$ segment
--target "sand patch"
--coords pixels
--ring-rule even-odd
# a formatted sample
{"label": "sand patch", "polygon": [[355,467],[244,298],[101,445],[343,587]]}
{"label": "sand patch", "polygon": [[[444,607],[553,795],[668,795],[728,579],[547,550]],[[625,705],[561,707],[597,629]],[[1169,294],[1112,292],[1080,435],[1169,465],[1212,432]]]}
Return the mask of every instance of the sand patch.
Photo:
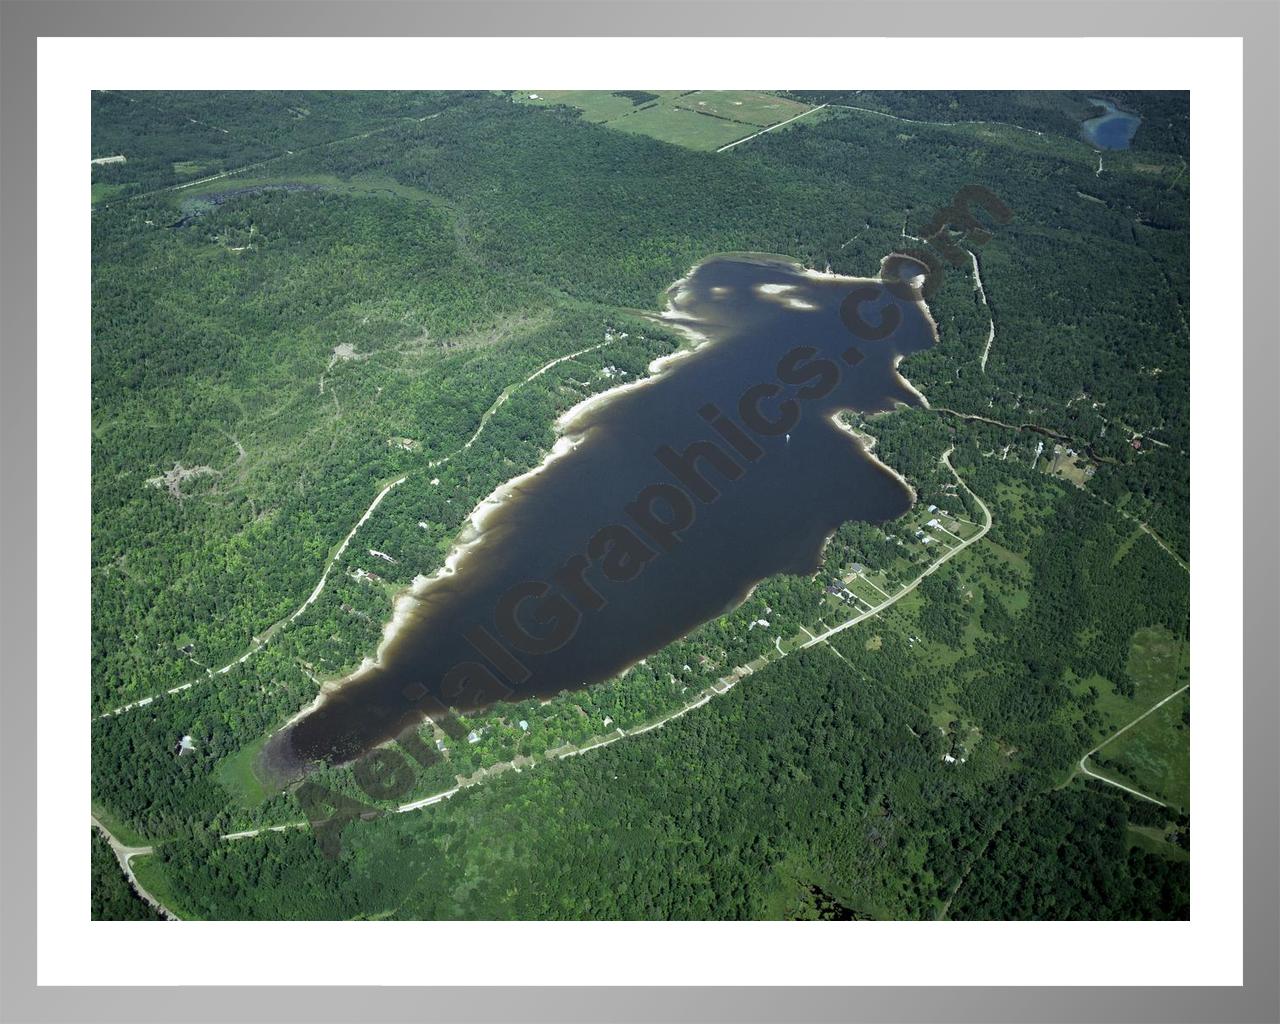
{"label": "sand patch", "polygon": [[181,487],[189,479],[205,475],[221,476],[221,472],[207,465],[202,465],[191,467],[185,467],[179,462],[175,462],[173,468],[156,477],[148,478],[146,483],[157,488],[166,489],[170,496],[180,501],[184,498]]}

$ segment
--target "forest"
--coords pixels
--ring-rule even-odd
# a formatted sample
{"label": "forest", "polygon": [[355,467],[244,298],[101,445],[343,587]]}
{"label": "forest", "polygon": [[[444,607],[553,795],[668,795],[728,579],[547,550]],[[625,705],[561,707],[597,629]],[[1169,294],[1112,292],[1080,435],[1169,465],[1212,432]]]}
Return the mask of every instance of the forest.
{"label": "forest", "polygon": [[95,829],[91,835],[91,919],[97,921],[140,920],[153,921],[162,919],[131,887],[121,871],[118,863],[107,841]]}
{"label": "forest", "polygon": [[[1139,635],[1186,648],[1188,574],[1137,522],[1185,560],[1189,557],[1188,238],[1185,93],[1116,96],[1155,126],[1098,173],[1096,155],[1076,136],[1089,105],[1077,94],[789,94],[922,120],[1003,122],[995,125],[908,125],[852,109],[806,120],[716,155],[588,124],[568,108],[514,104],[505,94],[94,94],[94,157],[126,153],[126,163],[94,166],[93,239],[93,800],[158,847],[154,861],[185,917],[853,917],[1186,916],[1186,859],[1139,842],[1147,810],[1071,775],[1081,754],[1153,703],[1152,680],[1133,659]],[[264,738],[375,649],[396,592],[439,567],[471,510],[498,485],[543,458],[559,413],[686,343],[650,315],[693,261],[723,250],[786,253],[818,269],[869,275],[887,252],[927,248],[939,264],[930,301],[942,342],[901,367],[931,407],[854,419],[881,459],[911,480],[920,500],[980,523],[980,508],[939,460],[948,447],[959,479],[992,508],[992,531],[881,614],[808,651],[795,640],[850,613],[823,585],[858,562],[890,589],[909,585],[933,557],[904,524],[846,524],[830,542],[817,577],[781,577],[620,678],[552,701],[499,706],[462,722],[483,735],[417,772],[412,798],[477,781],[444,805],[347,825],[339,860],[325,858],[307,829],[227,842],[223,833],[306,817],[295,794],[265,791],[252,766]],[[945,229],[981,266],[983,301],[968,256],[956,267],[918,235],[973,182],[998,196],[1014,217]],[[1096,469],[1084,488],[1045,474],[1034,427],[1067,439]],[[581,757],[546,756],[669,716],[746,664],[756,670],[694,712]],[[322,768],[313,781],[368,804],[349,768]],[[341,554],[342,541],[382,489],[401,477]],[[104,861],[93,890],[122,915]],[[774,632],[747,628],[767,611]]]}

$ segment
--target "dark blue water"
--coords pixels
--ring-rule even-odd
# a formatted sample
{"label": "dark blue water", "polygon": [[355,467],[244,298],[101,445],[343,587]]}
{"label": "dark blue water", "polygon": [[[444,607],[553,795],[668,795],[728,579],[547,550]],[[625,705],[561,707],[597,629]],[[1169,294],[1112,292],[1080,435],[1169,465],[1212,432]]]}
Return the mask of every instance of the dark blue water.
{"label": "dark blue water", "polygon": [[[916,289],[857,279],[813,275],[783,258],[737,255],[704,261],[669,294],[672,317],[710,339],[648,382],[579,412],[563,426],[578,445],[538,473],[505,488],[449,574],[420,587],[403,612],[404,627],[382,647],[378,664],[360,671],[270,742],[266,756],[274,775],[289,776],[311,761],[347,762],[444,708],[470,712],[500,700],[546,697],[613,677],[630,665],[738,604],[756,583],[775,574],[816,571],[825,539],[846,520],[888,521],[910,509],[912,491],[830,419],[838,410],[881,411],[920,400],[896,369],[898,358],[934,344],[934,330]],[[925,268],[894,257],[882,271],[886,280],[909,280]],[[686,458],[673,470],[672,455]]]}
{"label": "dark blue water", "polygon": [[1091,103],[1105,108],[1106,113],[1083,122],[1082,127],[1083,135],[1091,144],[1106,150],[1128,149],[1142,120],[1140,116],[1120,109],[1108,100],[1097,98],[1090,98]]}

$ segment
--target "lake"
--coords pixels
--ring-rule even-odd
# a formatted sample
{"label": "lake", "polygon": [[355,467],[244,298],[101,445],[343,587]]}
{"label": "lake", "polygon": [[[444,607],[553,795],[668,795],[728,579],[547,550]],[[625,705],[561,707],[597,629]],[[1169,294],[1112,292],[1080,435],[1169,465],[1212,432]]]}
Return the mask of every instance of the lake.
{"label": "lake", "polygon": [[298,776],[308,762],[346,762],[449,707],[467,713],[501,701],[548,697],[615,677],[641,659],[739,604],[759,581],[780,573],[811,574],[819,564],[825,540],[846,520],[885,522],[906,513],[914,498],[910,488],[832,420],[840,409],[871,413],[923,401],[896,370],[900,358],[935,344],[936,333],[916,285],[905,284],[925,269],[904,256],[887,258],[877,279],[817,275],[782,257],[735,253],[706,260],[670,289],[664,321],[703,338],[695,349],[655,362],[648,379],[585,402],[561,419],[557,450],[541,470],[509,482],[481,506],[451,558],[452,572],[420,583],[397,603],[395,628],[385,636],[377,660],[323,693],[316,705],[270,739],[263,764],[279,780]]}
{"label": "lake", "polygon": [[1092,144],[1102,149],[1113,150],[1128,149],[1142,119],[1139,115],[1122,110],[1110,101],[1099,98],[1089,98],[1090,103],[1104,108],[1105,112],[1101,115],[1085,120],[1082,124],[1083,137]]}

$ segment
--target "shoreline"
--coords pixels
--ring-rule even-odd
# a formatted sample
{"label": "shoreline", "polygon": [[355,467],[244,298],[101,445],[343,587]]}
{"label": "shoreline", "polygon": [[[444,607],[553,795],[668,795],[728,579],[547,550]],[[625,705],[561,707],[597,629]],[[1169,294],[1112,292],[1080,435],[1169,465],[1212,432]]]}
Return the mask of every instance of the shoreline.
{"label": "shoreline", "polygon": [[[585,397],[556,418],[552,426],[556,439],[539,464],[499,485],[473,508],[463,523],[441,567],[429,575],[419,574],[392,597],[392,614],[383,627],[378,645],[372,656],[366,655],[355,669],[338,678],[322,681],[314,699],[269,735],[275,737],[324,705],[327,698],[360,681],[364,675],[381,667],[389,646],[399,637],[432,585],[455,575],[469,553],[485,541],[484,523],[518,488],[576,449],[585,439],[590,425],[578,422],[628,392],[639,390],[661,379],[671,367],[716,341],[695,327],[693,320],[678,312],[675,304],[685,292],[685,285],[701,266],[716,259],[738,257],[788,265],[803,277],[827,281],[846,281],[856,284],[884,284],[884,265],[893,258],[914,259],[902,253],[889,253],[880,260],[879,271],[874,277],[858,277],[810,268],[797,259],[780,254],[757,252],[714,253],[696,262],[665,290],[666,306],[657,313],[635,309],[634,314],[671,328],[685,336],[689,343],[648,363],[646,376]],[[896,470],[879,459],[870,448],[863,447],[849,427],[838,421],[839,409],[827,418],[840,430],[853,436],[872,463],[904,485],[914,505],[917,490]],[[917,396],[924,407],[929,408],[927,399],[897,368],[903,357],[898,355],[893,364],[895,375],[906,391]],[[922,295],[916,299],[929,325],[934,345],[941,343],[937,326]],[[740,607],[763,581],[756,581],[737,601],[731,602],[726,611]],[[834,531],[823,542],[819,550],[819,565]],[[639,659],[617,674],[623,675],[645,659]]]}
{"label": "shoreline", "polygon": [[358,667],[340,678],[322,681],[316,700],[282,726],[282,730],[321,706],[324,697],[337,692],[370,671],[381,667],[386,649],[397,637],[411,618],[422,597],[435,583],[454,576],[470,551],[480,546],[487,536],[484,532],[484,521],[506,502],[510,491],[543,472],[555,462],[572,452],[584,440],[581,434],[560,436],[539,464],[500,485],[475,506],[464,522],[442,565],[430,575],[420,574],[396,593],[392,600],[392,614],[384,626],[375,655],[364,657]]}
{"label": "shoreline", "polygon": [[868,444],[863,441],[863,435],[851,425],[840,419],[841,413],[854,411],[841,408],[830,414],[826,419],[842,432],[850,436],[873,464],[897,480],[909,493],[913,507],[918,501],[918,491],[898,470],[884,462],[874,453],[877,439],[870,435],[872,444]]}
{"label": "shoreline", "polygon": [[556,418],[552,426],[557,438],[551,448],[537,465],[499,485],[475,506],[464,521],[441,567],[429,575],[419,574],[392,597],[392,615],[385,624],[375,654],[364,657],[356,668],[340,677],[323,681],[314,699],[270,735],[279,734],[322,706],[327,697],[340,691],[382,665],[387,650],[407,625],[422,597],[435,582],[454,576],[470,550],[484,543],[484,522],[520,486],[543,472],[555,462],[569,454],[585,440],[585,431],[574,429],[579,418],[606,405],[624,393],[649,385],[665,374],[671,366],[711,343],[713,339],[685,322],[680,322],[671,299],[705,259],[692,266],[687,273],[668,288],[666,308],[658,313],[636,311],[638,315],[660,322],[686,336],[692,344],[657,357],[648,364],[646,376],[585,397]]}

